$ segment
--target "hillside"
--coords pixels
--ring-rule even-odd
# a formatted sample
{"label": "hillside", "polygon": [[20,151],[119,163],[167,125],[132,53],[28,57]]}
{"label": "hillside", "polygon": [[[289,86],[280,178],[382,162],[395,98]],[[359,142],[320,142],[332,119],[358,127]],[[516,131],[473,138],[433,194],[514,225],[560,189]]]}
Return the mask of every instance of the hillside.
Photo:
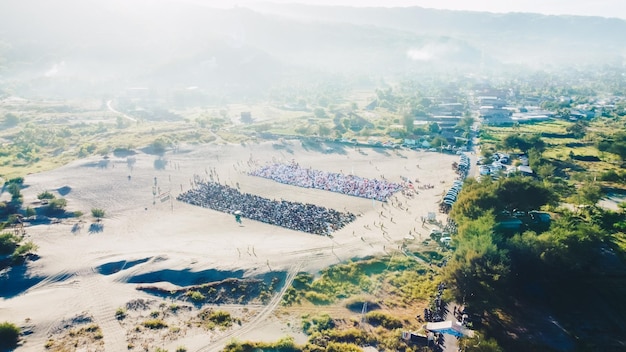
{"label": "hillside", "polygon": [[258,5],[253,8],[216,9],[205,6],[201,2],[145,1],[121,2],[63,0],[52,3],[39,0],[25,0],[2,8],[0,12],[0,78],[9,93],[34,96],[97,96],[115,94],[127,87],[146,86],[167,91],[193,86],[212,94],[265,98],[268,90],[285,82],[301,84],[318,81],[327,75],[364,76],[371,79],[437,72],[475,72],[486,69],[505,69],[512,64],[528,66],[574,64],[621,63],[626,45],[618,36],[626,31],[626,21],[593,17],[547,16],[532,14],[499,14],[435,10],[419,8],[359,8],[294,5]]}

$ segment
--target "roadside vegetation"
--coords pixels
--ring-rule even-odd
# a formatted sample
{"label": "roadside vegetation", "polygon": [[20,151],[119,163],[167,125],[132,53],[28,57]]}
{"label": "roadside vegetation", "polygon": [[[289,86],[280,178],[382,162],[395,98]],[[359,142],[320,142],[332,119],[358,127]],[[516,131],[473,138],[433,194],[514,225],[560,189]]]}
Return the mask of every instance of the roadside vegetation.
{"label": "roadside vegetation", "polygon": [[[621,298],[626,292],[626,248],[625,243],[626,215],[623,202],[614,211],[601,207],[598,202],[610,192],[624,192],[622,142],[621,132],[611,132],[616,125],[594,119],[585,123],[557,120],[549,123],[504,127],[484,127],[481,133],[489,138],[481,144],[483,156],[489,158],[495,151],[526,154],[536,177],[516,176],[494,180],[488,177],[479,181],[467,180],[449,216],[459,224],[458,232],[453,238],[454,252],[443,272],[443,281],[447,282],[456,301],[465,302],[480,326],[483,336],[494,338],[491,350],[526,350],[531,349],[556,350],[561,346],[582,350],[612,349],[625,343],[619,334],[601,333],[617,326],[624,331],[621,319],[626,307]],[[530,211],[545,211],[551,218],[549,225],[528,221]],[[522,220],[523,226],[513,229],[501,225],[514,218]],[[552,342],[541,337],[541,332],[551,331]],[[552,318],[563,330],[551,330]]]}

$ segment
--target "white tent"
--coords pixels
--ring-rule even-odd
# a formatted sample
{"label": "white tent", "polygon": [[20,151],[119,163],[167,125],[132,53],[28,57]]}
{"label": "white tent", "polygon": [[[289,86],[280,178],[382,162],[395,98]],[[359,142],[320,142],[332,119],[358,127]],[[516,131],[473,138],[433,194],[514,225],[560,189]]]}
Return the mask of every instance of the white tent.
{"label": "white tent", "polygon": [[471,337],[473,336],[473,331],[466,328],[456,321],[445,321],[441,322],[429,322],[426,327],[426,330],[430,331],[453,335],[453,336],[462,337],[464,336]]}

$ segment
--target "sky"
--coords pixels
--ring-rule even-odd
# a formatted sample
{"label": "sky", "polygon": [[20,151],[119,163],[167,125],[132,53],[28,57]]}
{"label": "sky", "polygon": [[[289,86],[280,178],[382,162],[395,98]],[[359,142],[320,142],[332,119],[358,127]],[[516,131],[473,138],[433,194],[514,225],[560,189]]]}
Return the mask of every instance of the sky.
{"label": "sky", "polygon": [[552,15],[571,15],[613,17],[626,19],[626,0],[228,0],[235,4],[243,4],[247,2],[264,2],[291,3],[295,2],[313,4],[330,5],[388,7],[419,6],[429,8],[494,12],[500,13],[511,12],[528,12]]}

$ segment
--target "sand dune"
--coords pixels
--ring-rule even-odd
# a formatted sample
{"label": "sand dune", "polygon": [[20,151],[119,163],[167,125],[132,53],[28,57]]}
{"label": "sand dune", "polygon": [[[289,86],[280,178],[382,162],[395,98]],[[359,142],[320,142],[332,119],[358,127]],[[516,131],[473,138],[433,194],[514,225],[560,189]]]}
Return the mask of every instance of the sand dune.
{"label": "sand dune", "polygon": [[[437,210],[437,201],[456,176],[449,165],[459,157],[428,152],[344,148],[330,154],[304,148],[296,140],[279,150],[270,143],[239,145],[180,146],[177,152],[168,152],[162,157],[140,153],[131,159],[95,157],[79,160],[56,170],[26,177],[27,188],[23,190],[25,204],[35,201],[37,193],[47,190],[68,199],[68,210],[80,210],[89,215],[91,207],[106,209],[107,217],[97,224],[86,214],[81,220],[70,218],[57,223],[27,226],[27,236],[39,246],[39,259],[0,277],[0,321],[9,320],[28,327],[31,332],[17,351],[41,351],[45,342],[63,321],[84,313],[102,328],[105,351],[126,350],[132,326],[115,321],[115,310],[133,300],[163,300],[135,288],[141,285],[152,284],[175,288],[232,278],[259,278],[271,271],[282,272],[286,279],[298,269],[313,272],[343,260],[395,250],[409,232],[426,239],[427,233],[421,226],[420,217]],[[234,186],[238,183],[242,191],[269,198],[311,203],[358,214],[357,220],[328,237],[299,232],[245,219],[240,227],[231,215],[175,201],[178,194],[189,189],[194,175],[206,175],[213,167],[218,174],[221,182]],[[294,187],[247,175],[249,160],[259,163],[275,160],[296,161],[303,166],[333,172],[353,173],[363,177],[384,178],[399,183],[404,177],[435,186],[410,199],[398,193],[396,200],[404,205],[403,209],[379,202],[319,190]],[[153,336],[150,343],[171,349],[184,344],[191,351],[202,348],[219,349],[220,333],[208,334],[199,330],[191,330],[175,338]],[[222,333],[231,336],[259,336],[258,324],[272,312],[255,308],[259,318],[249,313],[241,327]],[[266,338],[280,337],[284,334],[268,325]],[[385,235],[374,223],[385,222]]]}

